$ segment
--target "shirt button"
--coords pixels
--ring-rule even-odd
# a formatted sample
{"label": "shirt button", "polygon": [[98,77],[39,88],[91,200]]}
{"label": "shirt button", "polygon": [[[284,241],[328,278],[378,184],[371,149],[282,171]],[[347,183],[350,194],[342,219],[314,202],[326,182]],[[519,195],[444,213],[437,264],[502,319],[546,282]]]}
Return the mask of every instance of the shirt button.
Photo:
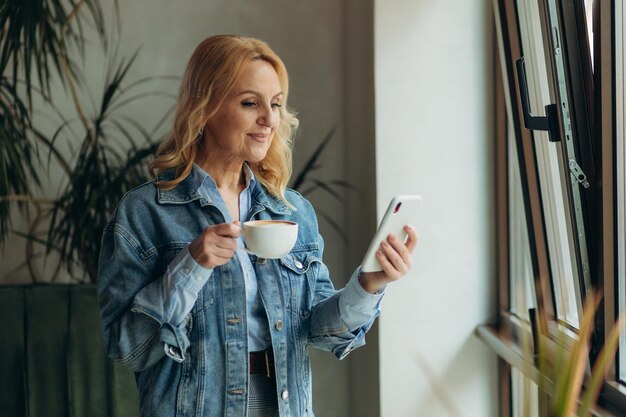
{"label": "shirt button", "polygon": [[295,266],[299,269],[302,269],[303,268],[303,264],[300,261],[296,260],[295,262]]}
{"label": "shirt button", "polygon": [[187,275],[188,274],[190,273],[190,269],[185,267],[185,268],[182,269],[183,274]]}
{"label": "shirt button", "polygon": [[281,330],[283,327],[283,321],[281,320],[279,320],[277,321],[275,326],[276,330],[281,331]]}
{"label": "shirt button", "polygon": [[287,400],[289,395],[288,390],[284,389],[286,390],[283,390],[281,394],[281,398],[284,400]]}

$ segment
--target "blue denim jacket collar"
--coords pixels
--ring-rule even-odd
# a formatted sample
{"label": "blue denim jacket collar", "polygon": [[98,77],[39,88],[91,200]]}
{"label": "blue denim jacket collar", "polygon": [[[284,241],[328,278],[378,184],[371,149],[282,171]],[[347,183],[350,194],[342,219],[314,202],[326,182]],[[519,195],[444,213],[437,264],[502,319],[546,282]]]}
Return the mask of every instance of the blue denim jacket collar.
{"label": "blue denim jacket collar", "polygon": [[[197,185],[190,174],[185,179],[174,188],[170,190],[165,190],[157,187],[157,200],[159,204],[186,204],[197,200],[201,200],[202,205],[211,204],[201,197],[197,189]],[[253,185],[252,194],[252,211],[267,209],[276,214],[286,215],[291,214],[291,209],[280,199],[267,193],[259,181],[255,181]],[[157,177],[156,181],[171,180],[175,178],[175,169],[162,171]]]}
{"label": "blue denim jacket collar", "polygon": [[[212,202],[212,196],[219,192],[217,189],[217,185],[214,180],[205,170],[195,163],[194,164],[190,176],[192,176],[197,188],[202,196],[208,198],[209,202]],[[251,195],[251,191],[256,183],[256,179],[252,170],[249,165],[245,162],[243,169],[246,187],[243,191]],[[204,188],[205,192],[199,191]]]}

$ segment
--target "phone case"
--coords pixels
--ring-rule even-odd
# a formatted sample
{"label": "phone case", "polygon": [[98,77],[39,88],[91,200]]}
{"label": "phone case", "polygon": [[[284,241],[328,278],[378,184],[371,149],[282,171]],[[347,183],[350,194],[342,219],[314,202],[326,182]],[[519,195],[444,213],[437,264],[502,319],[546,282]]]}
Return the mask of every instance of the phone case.
{"label": "phone case", "polygon": [[383,270],[375,256],[376,251],[380,248],[381,242],[386,239],[389,234],[393,233],[402,241],[406,240],[407,234],[404,230],[404,225],[410,225],[415,226],[417,222],[418,210],[423,198],[418,195],[405,195],[401,196],[397,196],[392,199],[364,257],[361,267],[362,272],[372,272]]}

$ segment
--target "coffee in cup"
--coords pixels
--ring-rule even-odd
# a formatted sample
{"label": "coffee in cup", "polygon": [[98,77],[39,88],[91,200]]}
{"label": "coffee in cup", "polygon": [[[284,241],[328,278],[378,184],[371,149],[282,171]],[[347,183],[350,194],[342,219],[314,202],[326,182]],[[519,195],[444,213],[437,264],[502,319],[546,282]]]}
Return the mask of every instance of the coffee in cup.
{"label": "coffee in cup", "polygon": [[248,252],[253,254],[260,258],[269,259],[275,259],[280,258],[288,254],[295,244],[298,234],[298,224],[290,221],[276,220],[255,220],[243,223],[243,233],[246,246]]}

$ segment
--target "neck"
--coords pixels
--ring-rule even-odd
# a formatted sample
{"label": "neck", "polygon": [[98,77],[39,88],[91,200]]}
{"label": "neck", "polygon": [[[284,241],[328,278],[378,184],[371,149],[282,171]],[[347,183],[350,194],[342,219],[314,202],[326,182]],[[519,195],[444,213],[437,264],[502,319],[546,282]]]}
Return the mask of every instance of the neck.
{"label": "neck", "polygon": [[215,181],[218,189],[227,191],[240,192],[245,186],[246,181],[243,169],[243,161],[214,161],[204,160],[195,162]]}

